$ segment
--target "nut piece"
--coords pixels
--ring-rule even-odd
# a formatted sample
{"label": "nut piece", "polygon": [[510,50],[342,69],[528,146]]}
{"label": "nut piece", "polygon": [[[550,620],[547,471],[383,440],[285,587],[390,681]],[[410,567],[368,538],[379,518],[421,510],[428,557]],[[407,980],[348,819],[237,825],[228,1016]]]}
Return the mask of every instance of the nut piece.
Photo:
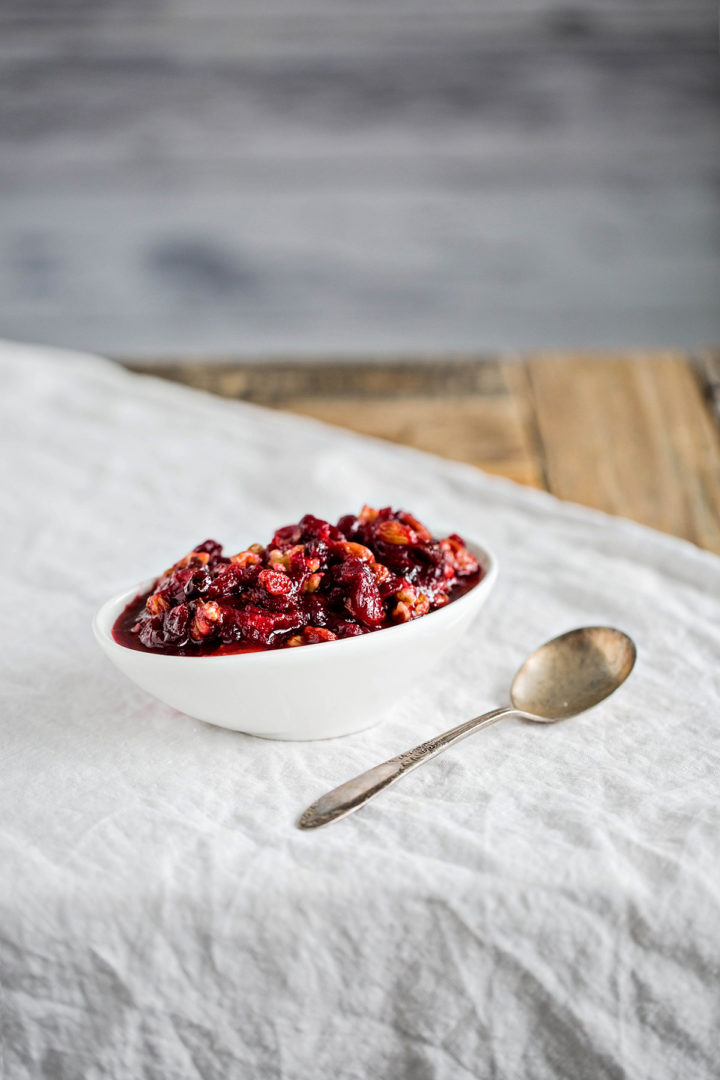
{"label": "nut piece", "polygon": [[168,600],[159,593],[154,593],[146,600],[146,610],[152,615],[160,615],[169,610],[171,606]]}
{"label": "nut piece", "polygon": [[396,520],[383,521],[377,528],[377,535],[379,539],[387,543],[395,545],[409,545],[415,541],[415,537],[411,529],[407,526]]}
{"label": "nut piece", "polygon": [[419,540],[423,542],[427,542],[432,540],[432,533],[420,521],[411,514],[403,511],[400,515],[401,520],[411,528],[416,533]]}
{"label": "nut piece", "polygon": [[214,601],[198,601],[196,605],[194,616],[191,625],[190,632],[192,639],[198,641],[208,636],[214,629],[221,616],[221,610],[219,605]]}
{"label": "nut piece", "polygon": [[[453,571],[459,575],[469,575],[477,572],[479,567],[477,560],[459,540],[451,536],[440,541],[440,545],[446,557],[446,575],[451,577]],[[451,573],[447,573],[449,566]]]}
{"label": "nut piece", "polygon": [[362,508],[358,516],[359,520],[364,524],[372,523],[377,519],[378,511],[366,504]]}
{"label": "nut piece", "polygon": [[339,541],[337,545],[344,554],[349,557],[354,557],[371,564],[375,562],[375,557],[372,551],[367,547],[359,543],[346,541]]}
{"label": "nut piece", "polygon": [[302,634],[298,634],[293,636],[285,643],[285,647],[295,647],[329,641],[337,639],[337,635],[328,629],[309,626],[304,628]]}
{"label": "nut piece", "polygon": [[398,602],[392,612],[393,618],[400,622],[410,621],[412,617],[411,610],[408,604],[404,602]]}
{"label": "nut piece", "polygon": [[388,580],[392,575],[388,567],[381,563],[376,562],[371,568],[375,576],[376,582],[379,585]]}
{"label": "nut piece", "polygon": [[306,644],[312,644],[329,641],[338,639],[336,634],[329,630],[324,628],[314,627],[309,626],[304,628],[303,633],[303,639]]}
{"label": "nut piece", "polygon": [[244,568],[260,564],[262,560],[260,554],[250,549],[231,556],[230,562],[235,565]]}
{"label": "nut piece", "polygon": [[169,577],[176,571],[190,567],[199,568],[208,564],[210,559],[209,552],[192,551],[177,562],[164,573],[163,578]]}
{"label": "nut piece", "polygon": [[319,587],[324,575],[321,573],[312,573],[306,580],[303,587],[304,592],[312,593],[316,592]]}
{"label": "nut piece", "polygon": [[415,587],[406,584],[396,593],[398,602],[393,610],[393,617],[400,622],[405,622],[422,616],[428,613],[430,609],[430,599],[426,594],[418,591]]}

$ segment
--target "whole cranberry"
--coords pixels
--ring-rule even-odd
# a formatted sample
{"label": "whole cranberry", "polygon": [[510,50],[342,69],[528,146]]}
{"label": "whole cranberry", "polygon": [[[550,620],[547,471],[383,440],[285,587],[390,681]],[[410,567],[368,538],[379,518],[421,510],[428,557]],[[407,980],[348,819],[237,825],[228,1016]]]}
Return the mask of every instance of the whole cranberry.
{"label": "whole cranberry", "polygon": [[338,584],[343,585],[352,583],[361,575],[366,566],[364,562],[355,556],[350,556],[335,566],[332,571],[332,579]]}
{"label": "whole cranberry", "polygon": [[319,559],[321,567],[326,566],[329,555],[329,546],[326,540],[320,539],[312,539],[305,544],[305,553],[306,557]]}
{"label": "whole cranberry", "polygon": [[306,623],[310,625],[325,627],[329,625],[328,620],[329,616],[328,603],[327,597],[316,594],[305,594],[302,603],[302,609],[304,613]]}
{"label": "whole cranberry", "polygon": [[186,644],[189,637],[190,617],[190,610],[188,605],[184,603],[173,608],[164,615],[164,631],[165,643],[180,646]]}
{"label": "whole cranberry", "polygon": [[384,599],[395,594],[401,587],[404,579],[394,574],[390,573],[387,578],[378,583],[378,589],[380,596]]}
{"label": "whole cranberry", "polygon": [[345,602],[347,608],[350,612],[359,622],[371,627],[378,627],[385,620],[385,609],[372,571],[366,566],[361,563],[362,569],[350,587],[350,593]]}
{"label": "whole cranberry", "polygon": [[223,644],[230,644],[242,641],[242,632],[241,627],[238,622],[239,610],[227,605],[221,605],[222,615],[220,622],[219,636]]}
{"label": "whole cranberry", "polygon": [[214,540],[209,539],[196,546],[193,550],[197,552],[203,552],[209,554],[211,563],[221,557],[223,548],[221,544]]}
{"label": "whole cranberry", "polygon": [[146,648],[151,649],[155,649],[162,648],[165,644],[165,638],[163,625],[164,620],[162,615],[157,615],[143,620],[139,625],[138,634],[139,639]]}
{"label": "whole cranberry", "polygon": [[253,644],[269,645],[282,633],[299,629],[302,625],[302,619],[295,614],[271,613],[252,606],[237,613],[236,622],[240,629],[243,640]]}
{"label": "whole cranberry", "polygon": [[293,612],[298,610],[298,601],[294,595],[272,594],[258,586],[248,588],[243,594],[240,601],[241,607],[249,606],[275,613],[280,612]]}
{"label": "whole cranberry", "polygon": [[194,596],[200,596],[207,592],[213,582],[213,578],[206,568],[194,571],[191,580],[191,591]]}
{"label": "whole cranberry", "polygon": [[349,540],[353,540],[361,527],[361,523],[358,517],[352,514],[348,514],[340,518],[337,524],[338,531],[342,534],[345,539]]}
{"label": "whole cranberry", "polygon": [[327,521],[318,518],[311,514],[306,514],[301,520],[299,524],[302,530],[303,537],[308,540],[315,539],[329,539],[331,526]]}
{"label": "whole cranberry", "polygon": [[443,551],[440,544],[436,541],[432,541],[418,545],[413,548],[413,553],[417,560],[437,566],[441,564],[443,560]]}
{"label": "whole cranberry", "polygon": [[301,538],[302,534],[302,527],[297,523],[296,525],[290,525],[277,529],[269,546],[269,550],[276,549],[284,550],[297,544]]}
{"label": "whole cranberry", "polygon": [[246,574],[244,569],[231,563],[222,567],[212,581],[207,591],[208,598],[219,600],[238,596],[243,586],[246,582]]}
{"label": "whole cranberry", "polygon": [[332,628],[337,637],[344,638],[363,635],[366,631],[358,623],[350,620],[339,620],[333,623]]}
{"label": "whole cranberry", "polygon": [[415,564],[411,549],[406,545],[390,544],[377,539],[373,545],[377,560],[390,568],[401,576],[408,577],[411,569]]}

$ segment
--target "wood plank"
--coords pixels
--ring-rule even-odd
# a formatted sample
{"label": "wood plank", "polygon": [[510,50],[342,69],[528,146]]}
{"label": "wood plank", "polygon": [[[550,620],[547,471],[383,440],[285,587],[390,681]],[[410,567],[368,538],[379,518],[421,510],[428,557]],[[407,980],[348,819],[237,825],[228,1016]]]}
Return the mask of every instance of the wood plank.
{"label": "wood plank", "polygon": [[180,362],[165,361],[161,363],[121,360],[131,370],[165,377],[196,388],[260,404],[280,407],[296,398],[353,398],[399,398],[410,395],[437,398],[442,396],[474,394],[487,395],[508,393],[508,388],[499,363],[490,357],[447,354],[416,358],[384,356],[350,361],[346,356],[313,361],[251,360],[189,358]]}
{"label": "wood plank", "polygon": [[538,461],[528,442],[515,399],[509,393],[484,397],[480,395],[449,396],[438,399],[418,397],[404,398],[401,404],[393,400],[370,398],[361,401],[300,399],[286,405],[288,410],[374,436],[434,453],[442,457],[462,461],[531,486],[542,487],[542,476],[538,468]]}
{"label": "wood plank", "polygon": [[543,486],[537,450],[532,437],[527,398],[514,392],[510,384],[513,367],[487,358],[449,356],[416,361],[400,360],[341,363],[326,361],[310,363],[259,362],[242,364],[194,362],[156,366],[134,362],[127,364],[135,371],[158,374],[196,388],[308,416],[359,432],[459,460],[532,486]]}
{"label": "wood plank", "polygon": [[129,366],[208,391],[296,413],[459,460],[528,485],[545,488],[560,497],[626,517],[682,537],[720,554],[720,425],[713,420],[712,403],[717,372],[710,352],[694,367],[682,353],[637,353],[605,356],[558,353],[506,361],[450,355],[435,358],[305,362],[209,362],[201,360],[152,364],[132,362]]}
{"label": "wood plank", "polygon": [[720,426],[720,351],[707,349],[698,353],[694,359],[695,365],[708,406],[716,421]]}
{"label": "wood plank", "polygon": [[560,497],[637,520],[720,553],[720,435],[711,418],[693,369],[680,354],[669,353],[628,359],[545,355],[528,360],[527,366],[549,490]]}

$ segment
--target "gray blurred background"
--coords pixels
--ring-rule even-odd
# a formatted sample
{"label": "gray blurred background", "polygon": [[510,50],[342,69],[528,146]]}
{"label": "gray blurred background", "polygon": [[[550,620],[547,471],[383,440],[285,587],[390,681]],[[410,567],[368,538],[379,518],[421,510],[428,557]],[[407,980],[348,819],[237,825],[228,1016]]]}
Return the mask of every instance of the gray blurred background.
{"label": "gray blurred background", "polygon": [[699,345],[720,342],[720,93],[714,3],[703,0],[222,0],[3,0],[0,4],[0,335],[128,355],[398,352],[550,346]]}

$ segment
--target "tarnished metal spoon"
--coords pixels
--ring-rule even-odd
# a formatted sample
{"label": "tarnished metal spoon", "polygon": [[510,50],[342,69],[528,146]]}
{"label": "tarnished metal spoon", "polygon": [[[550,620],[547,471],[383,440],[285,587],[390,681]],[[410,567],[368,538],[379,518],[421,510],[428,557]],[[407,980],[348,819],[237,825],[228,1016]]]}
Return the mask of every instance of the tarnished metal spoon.
{"label": "tarnished metal spoon", "polygon": [[400,777],[469,735],[511,715],[534,722],[547,723],[572,717],[596,705],[615,691],[627,679],[636,661],[636,648],[631,638],[619,630],[608,627],[584,627],[564,634],[546,643],[528,657],[516,674],[511,687],[510,704],[468,721],[351,779],[318,799],[299,817],[298,828],[311,829],[326,825],[355,811]]}

